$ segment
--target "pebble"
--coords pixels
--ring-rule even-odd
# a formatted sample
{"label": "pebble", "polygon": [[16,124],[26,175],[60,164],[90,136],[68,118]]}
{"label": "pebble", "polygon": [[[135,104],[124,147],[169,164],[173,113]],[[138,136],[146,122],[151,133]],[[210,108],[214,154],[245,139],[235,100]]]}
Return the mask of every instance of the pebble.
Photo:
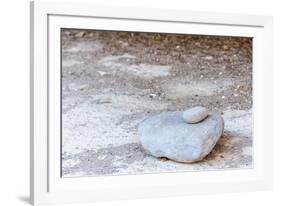
{"label": "pebble", "polygon": [[213,56],[207,56],[203,58],[207,60],[212,60],[213,58]]}
{"label": "pebble", "polygon": [[226,45],[224,45],[223,48],[224,50],[228,50],[230,48]]}
{"label": "pebble", "polygon": [[86,89],[90,86],[86,84],[80,85],[78,85],[74,83],[70,83],[68,86],[69,89],[73,91],[85,90]]}
{"label": "pebble", "polygon": [[69,31],[64,31],[64,34],[69,35],[72,33]]}
{"label": "pebble", "polygon": [[147,118],[138,125],[138,134],[140,142],[145,151],[149,154],[156,157],[165,157],[174,161],[187,163],[192,162],[196,162],[202,160],[205,156],[209,154],[223,133],[224,123],[222,116],[216,113],[209,113],[208,117],[202,121],[196,124],[188,124],[183,120],[181,111],[174,112],[165,112]]}
{"label": "pebble", "polygon": [[81,85],[80,84],[77,88],[77,90],[84,90],[88,89],[89,85],[85,84]]}
{"label": "pebble", "polygon": [[188,123],[192,124],[197,123],[201,121],[207,117],[208,115],[208,111],[205,107],[199,106],[195,107],[194,107],[184,111],[182,117],[185,122]]}
{"label": "pebble", "polygon": [[97,104],[104,104],[111,103],[112,102],[110,98],[106,98],[102,99],[99,99],[97,102]]}
{"label": "pebble", "polygon": [[154,94],[149,94],[150,99],[151,98],[154,98],[158,95]]}
{"label": "pebble", "polygon": [[101,77],[102,76],[103,76],[107,74],[107,72],[101,71],[97,71]]}
{"label": "pebble", "polygon": [[78,32],[75,36],[76,37],[80,37],[80,38],[84,36],[85,32],[81,31],[82,32]]}
{"label": "pebble", "polygon": [[94,37],[94,33],[92,32],[91,32],[87,34],[87,37],[91,37],[89,38]]}

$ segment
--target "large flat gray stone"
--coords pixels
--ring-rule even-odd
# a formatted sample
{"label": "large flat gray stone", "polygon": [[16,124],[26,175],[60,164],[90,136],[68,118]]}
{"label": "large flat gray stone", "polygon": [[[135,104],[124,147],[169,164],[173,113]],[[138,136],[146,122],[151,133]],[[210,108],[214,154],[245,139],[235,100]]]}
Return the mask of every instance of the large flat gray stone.
{"label": "large flat gray stone", "polygon": [[138,129],[138,135],[143,148],[150,154],[157,157],[165,157],[180,162],[193,162],[201,160],[211,151],[222,134],[224,127],[224,121],[220,114],[213,113],[209,113],[208,117],[202,121],[196,124],[189,124],[184,121],[182,117],[182,112],[179,111],[175,112],[169,112],[163,113],[149,117],[139,124]]}

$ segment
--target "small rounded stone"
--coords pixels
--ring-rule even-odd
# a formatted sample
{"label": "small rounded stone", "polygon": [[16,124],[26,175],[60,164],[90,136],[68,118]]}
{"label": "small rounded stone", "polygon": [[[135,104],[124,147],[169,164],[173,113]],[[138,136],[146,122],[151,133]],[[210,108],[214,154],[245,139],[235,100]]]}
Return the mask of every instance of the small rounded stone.
{"label": "small rounded stone", "polygon": [[208,115],[208,111],[205,107],[199,106],[195,106],[197,107],[194,107],[184,111],[182,116],[185,122],[188,123],[192,124],[197,123],[201,121],[207,117]]}

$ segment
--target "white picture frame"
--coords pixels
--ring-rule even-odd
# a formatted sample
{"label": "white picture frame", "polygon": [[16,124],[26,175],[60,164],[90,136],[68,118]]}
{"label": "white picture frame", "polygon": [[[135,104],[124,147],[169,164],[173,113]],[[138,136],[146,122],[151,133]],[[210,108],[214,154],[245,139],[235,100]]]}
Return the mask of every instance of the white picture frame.
{"label": "white picture frame", "polygon": [[[31,5],[31,142],[31,200],[34,205],[57,203],[83,202],[157,197],[178,196],[193,194],[206,194],[224,192],[237,192],[267,190],[272,188],[273,178],[272,171],[273,158],[272,154],[273,144],[273,89],[272,82],[273,76],[272,55],[272,17],[234,14],[183,11],[143,8],[110,7],[93,4],[43,1],[33,1]],[[143,31],[173,33],[240,36],[253,37],[253,44],[254,128],[254,168],[242,170],[212,171],[136,175],[72,178],[60,178],[60,169],[60,112],[60,32],[61,28],[97,29],[129,31]]]}

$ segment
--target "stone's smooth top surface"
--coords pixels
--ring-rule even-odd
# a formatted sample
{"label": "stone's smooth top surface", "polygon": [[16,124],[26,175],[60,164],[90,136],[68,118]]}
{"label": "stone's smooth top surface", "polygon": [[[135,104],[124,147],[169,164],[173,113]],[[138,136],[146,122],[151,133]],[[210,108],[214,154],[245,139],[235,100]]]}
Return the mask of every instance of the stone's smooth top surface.
{"label": "stone's smooth top surface", "polygon": [[186,124],[182,117],[182,112],[178,111],[176,112],[168,112],[149,117],[139,124],[138,133],[140,141],[144,149],[150,154],[157,157],[165,157],[180,162],[193,162],[201,160],[211,151],[222,134],[223,133],[224,123],[223,119],[220,114],[210,113],[206,119],[196,124]]}
{"label": "stone's smooth top surface", "polygon": [[208,115],[208,111],[205,107],[197,106],[198,107],[194,107],[184,111],[182,116],[183,118],[186,123],[197,123],[201,121],[207,117]]}

